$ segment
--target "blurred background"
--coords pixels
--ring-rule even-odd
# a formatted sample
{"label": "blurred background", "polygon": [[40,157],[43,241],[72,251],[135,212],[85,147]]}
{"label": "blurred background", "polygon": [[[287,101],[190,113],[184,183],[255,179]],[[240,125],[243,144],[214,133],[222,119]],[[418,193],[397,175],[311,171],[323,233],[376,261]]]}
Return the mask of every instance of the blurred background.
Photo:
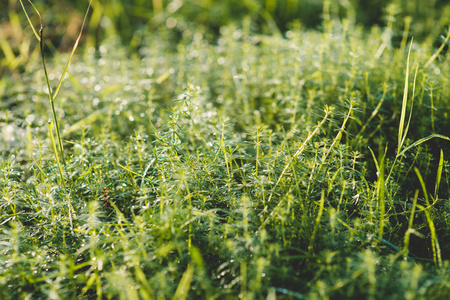
{"label": "blurred background", "polygon": [[[383,26],[392,21],[394,46],[396,40],[400,41],[404,28],[409,26],[409,34],[417,41],[432,39],[437,48],[450,22],[450,2],[446,0],[258,0],[136,0],[124,1],[114,0],[102,1],[94,0],[80,46],[99,47],[103,39],[113,35],[119,36],[121,41],[133,51],[140,47],[144,35],[157,31],[162,31],[170,43],[173,39],[174,44],[187,32],[200,32],[213,43],[223,26],[234,24],[240,27],[244,21],[251,25],[251,31],[257,34],[284,34],[289,30],[295,28],[309,28],[320,30],[325,18],[333,18],[346,19],[350,22],[368,29],[374,26]],[[0,75],[21,73],[29,58],[38,55],[36,40],[29,26],[19,0],[0,0]],[[34,4],[41,14],[45,29],[46,46],[49,53],[70,51],[77,37],[89,0],[64,1],[60,0],[34,0]],[[34,24],[38,27],[40,21],[29,2],[24,0],[23,3]]]}

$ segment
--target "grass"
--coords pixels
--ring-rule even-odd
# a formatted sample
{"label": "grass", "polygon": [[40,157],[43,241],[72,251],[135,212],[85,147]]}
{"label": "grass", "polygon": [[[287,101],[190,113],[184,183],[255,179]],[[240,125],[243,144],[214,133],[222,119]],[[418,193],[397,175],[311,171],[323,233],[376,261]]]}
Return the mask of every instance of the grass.
{"label": "grass", "polygon": [[[337,298],[360,299],[445,299],[450,295],[449,150],[449,61],[444,47],[435,47],[431,38],[420,41],[409,39],[410,23],[405,24],[399,48],[391,45],[392,32],[398,25],[392,17],[384,28],[374,27],[368,31],[346,19],[340,20],[326,10],[321,31],[294,26],[283,35],[254,32],[251,18],[222,27],[214,39],[200,27],[176,37],[170,27],[140,35],[138,51],[123,45],[119,37],[110,32],[97,48],[87,42],[76,54],[55,52],[45,65],[46,76],[37,64],[29,64],[13,79],[0,79],[2,94],[1,112],[2,132],[0,176],[0,299],[333,299]],[[60,124],[55,138],[51,124],[45,127],[50,116]],[[51,86],[58,86],[58,100],[52,99]],[[30,49],[29,58],[34,61],[41,54]],[[155,9],[162,10],[162,2],[155,1]],[[448,35],[442,37],[442,45],[448,43]]]}

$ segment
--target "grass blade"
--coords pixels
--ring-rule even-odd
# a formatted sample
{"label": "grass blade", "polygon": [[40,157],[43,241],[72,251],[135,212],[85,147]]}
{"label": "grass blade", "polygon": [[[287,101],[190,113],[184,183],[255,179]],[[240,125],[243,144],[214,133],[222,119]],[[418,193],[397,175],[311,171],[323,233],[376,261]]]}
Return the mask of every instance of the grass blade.
{"label": "grass blade", "polygon": [[194,272],[194,267],[193,265],[189,265],[185,272],[184,272],[182,277],[176,290],[175,294],[172,299],[175,300],[185,300],[188,296],[190,288],[191,282]]}
{"label": "grass blade", "polygon": [[410,56],[412,44],[413,41],[411,41],[408,53],[407,60],[406,72],[405,79],[405,83],[403,97],[401,115],[399,126],[398,139],[398,145],[397,154],[399,153],[403,143],[405,133],[404,135],[403,130],[404,132],[406,110],[408,98],[408,92],[409,76],[409,72]]}
{"label": "grass blade", "polygon": [[84,17],[79,34],[76,40],[74,45],[69,59],[62,74],[59,82],[54,94],[53,98],[56,98],[61,86],[64,79],[65,75],[72,60],[75,52],[77,48],[82,35],[82,34],[85,24],[87,18],[92,2],[92,0],[90,0],[88,7],[84,16]]}
{"label": "grass blade", "polygon": [[62,166],[59,159],[58,151],[56,146],[55,139],[53,133],[53,125],[52,121],[49,121],[48,124],[49,135],[54,153],[55,159],[57,163],[58,168],[60,175],[60,184],[66,189],[63,171]]}
{"label": "grass blade", "polygon": [[445,136],[440,134],[433,134],[429,136],[428,137],[422,138],[418,140],[404,149],[404,150],[397,154],[397,158],[398,157],[402,155],[409,150],[433,138],[439,138],[450,141],[450,137]]}
{"label": "grass blade", "polygon": [[380,155],[379,170],[377,184],[377,196],[378,200],[379,218],[379,238],[381,239],[383,238],[385,217],[386,212],[385,211],[385,175],[384,177],[385,164],[384,162],[387,150],[387,146],[385,150],[385,151],[381,157],[381,152]]}
{"label": "grass blade", "polygon": [[420,182],[426,202],[427,206],[427,208],[425,208],[419,204],[417,205],[420,209],[424,211],[428,224],[430,230],[431,238],[431,242],[433,254],[433,260],[436,266],[441,267],[442,265],[442,261],[440,248],[436,232],[436,229],[431,215],[429,209],[430,206],[428,197],[428,193],[423,179],[418,169],[414,167],[414,170]]}
{"label": "grass blade", "polygon": [[[43,31],[43,27],[41,22],[41,27],[39,31],[40,37],[40,43],[41,57],[43,65],[44,73],[48,90],[48,93],[51,106],[53,115],[53,118],[55,123],[55,127],[57,135],[58,143],[62,161],[65,166],[65,159],[63,149],[62,139],[60,133],[58,121],[54,104],[54,98],[50,84],[48,73],[45,60],[44,50]],[[58,156],[58,155],[55,151],[55,155]],[[58,163],[59,165],[59,160]]]}
{"label": "grass blade", "polygon": [[410,112],[407,125],[405,130],[403,136],[401,143],[401,147],[403,145],[407,135],[411,121],[412,114],[413,108],[414,99],[415,93],[416,80],[417,76],[418,66],[417,64],[413,83],[413,89],[411,101],[411,105]]}
{"label": "grass blade", "polygon": [[410,216],[408,223],[408,229],[405,233],[404,240],[404,244],[403,253],[404,259],[407,259],[408,257],[409,249],[409,245],[410,235],[413,231],[412,226],[413,226],[415,211],[416,208],[419,191],[420,190],[416,190],[413,200]]}
{"label": "grass blade", "polygon": [[444,162],[444,154],[442,148],[440,152],[440,157],[437,174],[436,180],[434,197],[435,201],[438,199],[438,192],[441,180],[441,178]]}
{"label": "grass blade", "polygon": [[[22,8],[32,30],[36,38],[39,42],[41,41],[41,37],[40,36],[36,30],[30,19],[26,10],[23,4],[22,0],[19,0]],[[35,11],[38,15],[40,20],[41,20],[41,17],[38,11],[32,2],[29,0],[30,5],[31,4]],[[41,26],[42,28],[42,23]]]}

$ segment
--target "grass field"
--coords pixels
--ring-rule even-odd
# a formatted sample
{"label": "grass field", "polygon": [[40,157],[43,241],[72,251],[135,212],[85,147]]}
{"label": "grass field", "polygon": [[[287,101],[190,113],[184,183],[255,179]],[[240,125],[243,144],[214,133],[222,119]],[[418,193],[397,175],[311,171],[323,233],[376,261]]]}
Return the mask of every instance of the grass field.
{"label": "grass field", "polygon": [[[12,0],[3,9],[0,33],[0,140],[0,299],[446,299],[450,297],[450,67],[448,49],[450,34],[450,5],[443,0],[427,4],[402,1],[338,1],[220,1],[169,1],[93,2],[78,48],[74,48],[89,1],[50,5],[35,1],[45,29],[39,35],[39,17],[29,3]],[[311,19],[305,11],[318,13]]]}

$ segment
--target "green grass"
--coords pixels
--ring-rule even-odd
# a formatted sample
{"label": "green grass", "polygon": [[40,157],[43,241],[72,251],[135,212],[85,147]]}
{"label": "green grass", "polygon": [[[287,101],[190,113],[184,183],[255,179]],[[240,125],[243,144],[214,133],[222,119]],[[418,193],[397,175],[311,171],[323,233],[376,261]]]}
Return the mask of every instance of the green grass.
{"label": "green grass", "polygon": [[[399,24],[392,17],[385,27],[367,30],[346,19],[340,20],[326,10],[320,32],[297,25],[282,35],[256,32],[252,18],[224,26],[214,38],[200,25],[179,35],[163,25],[154,31],[142,31],[136,48],[124,45],[113,29],[96,49],[89,36],[76,54],[55,51],[46,61],[47,77],[39,67],[40,52],[30,49],[29,58],[36,63],[14,62],[24,70],[5,65],[13,76],[0,78],[2,141],[0,145],[0,299],[364,299],[446,299],[450,294],[450,173],[449,58],[444,47],[436,47],[433,37],[419,41],[409,39],[409,26],[405,25],[399,45],[392,45],[392,33]],[[49,85],[59,91],[49,106]],[[57,135],[47,119],[58,121]],[[71,62],[67,75],[63,72],[67,62]],[[448,36],[442,36],[441,43],[448,44]],[[93,20],[100,4],[94,4]]]}

